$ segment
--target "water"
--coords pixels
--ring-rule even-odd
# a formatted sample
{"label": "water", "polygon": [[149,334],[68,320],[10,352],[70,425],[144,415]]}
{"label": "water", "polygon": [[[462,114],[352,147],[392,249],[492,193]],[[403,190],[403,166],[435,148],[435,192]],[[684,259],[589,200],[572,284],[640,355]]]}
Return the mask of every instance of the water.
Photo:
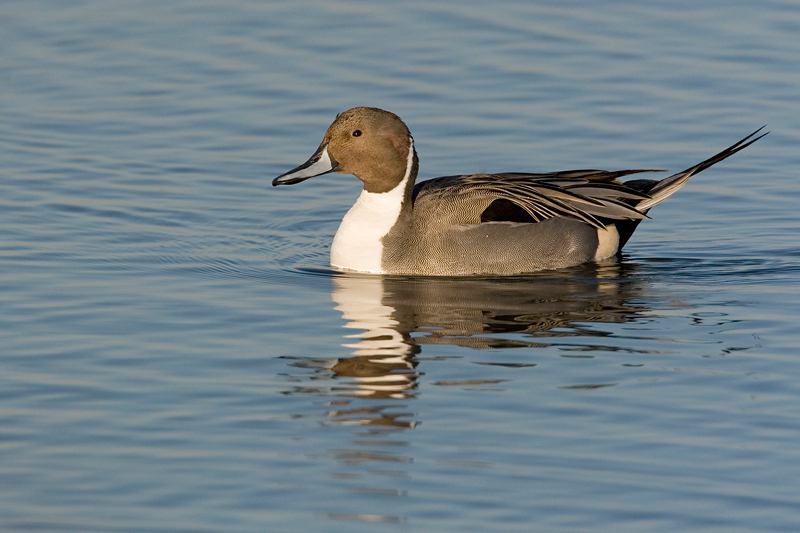
{"label": "water", "polygon": [[[200,532],[205,531],[797,531],[800,526],[800,395],[797,339],[800,311],[800,219],[798,215],[800,8],[792,2],[546,2],[279,2],[25,1],[0,5],[0,310],[0,528],[4,531]],[[268,181],[309,157],[336,113],[356,105],[387,107],[407,120],[420,153],[422,179],[456,172],[658,167],[681,171],[767,123],[770,136],[697,177],[641,224],[621,261],[515,278],[432,279],[336,275],[327,269],[327,252],[339,220],[359,192],[354,177],[332,175],[276,190]]]}

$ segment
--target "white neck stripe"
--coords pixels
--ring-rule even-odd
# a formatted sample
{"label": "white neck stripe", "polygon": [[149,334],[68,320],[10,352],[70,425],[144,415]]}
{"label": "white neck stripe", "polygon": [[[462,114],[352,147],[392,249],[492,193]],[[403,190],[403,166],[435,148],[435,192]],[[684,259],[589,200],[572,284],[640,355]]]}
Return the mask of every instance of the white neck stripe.
{"label": "white neck stripe", "polygon": [[383,244],[382,239],[391,231],[399,218],[406,189],[412,173],[414,164],[414,141],[410,138],[406,172],[401,182],[388,191],[380,193],[372,193],[364,189],[355,203],[344,217],[336,234],[331,249],[331,265],[335,268],[342,270],[373,273],[382,273]]}

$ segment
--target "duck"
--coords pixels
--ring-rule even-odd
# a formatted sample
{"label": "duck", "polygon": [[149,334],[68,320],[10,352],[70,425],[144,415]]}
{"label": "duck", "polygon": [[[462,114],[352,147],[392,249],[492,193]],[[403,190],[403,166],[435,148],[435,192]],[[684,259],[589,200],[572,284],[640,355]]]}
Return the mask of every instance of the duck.
{"label": "duck", "polygon": [[416,183],[419,160],[409,128],[397,114],[374,107],[356,107],[338,114],[312,156],[304,163],[273,179],[272,186],[295,184],[331,172],[354,175],[364,183],[361,194],[343,218],[330,247],[330,265],[336,271],[372,274],[428,276],[513,275],[565,268],[593,261],[598,262],[618,255],[652,207],[674,194],[694,175],[731,156],[764,136],[763,127],[704,161],[662,180],[639,178],[621,182],[619,178],[647,172],[664,172],[655,168],[610,171],[586,169],[539,173],[515,172],[465,174],[440,177]]}

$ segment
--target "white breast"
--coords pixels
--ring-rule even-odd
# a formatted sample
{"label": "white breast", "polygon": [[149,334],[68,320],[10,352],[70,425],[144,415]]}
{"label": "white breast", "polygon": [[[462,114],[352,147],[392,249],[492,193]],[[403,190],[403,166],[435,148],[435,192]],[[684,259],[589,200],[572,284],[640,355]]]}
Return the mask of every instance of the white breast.
{"label": "white breast", "polygon": [[371,273],[382,273],[383,244],[381,240],[392,228],[398,220],[406,187],[412,170],[414,149],[412,139],[410,149],[406,172],[401,183],[386,193],[371,193],[363,190],[356,202],[344,217],[334,238],[331,249],[331,266],[338,270]]}

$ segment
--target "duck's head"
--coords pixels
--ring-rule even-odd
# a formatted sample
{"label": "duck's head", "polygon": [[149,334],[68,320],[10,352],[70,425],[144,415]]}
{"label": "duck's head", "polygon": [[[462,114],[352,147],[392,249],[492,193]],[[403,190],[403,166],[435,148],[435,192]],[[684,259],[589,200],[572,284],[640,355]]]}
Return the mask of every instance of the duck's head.
{"label": "duck's head", "polygon": [[413,140],[407,127],[397,115],[381,109],[368,107],[356,107],[339,114],[328,129],[318,149],[306,162],[273,180],[273,186],[298,183],[312,177],[335,171],[340,173],[353,174],[363,182],[365,191],[379,193],[394,189],[403,179],[413,166],[414,156]]}

